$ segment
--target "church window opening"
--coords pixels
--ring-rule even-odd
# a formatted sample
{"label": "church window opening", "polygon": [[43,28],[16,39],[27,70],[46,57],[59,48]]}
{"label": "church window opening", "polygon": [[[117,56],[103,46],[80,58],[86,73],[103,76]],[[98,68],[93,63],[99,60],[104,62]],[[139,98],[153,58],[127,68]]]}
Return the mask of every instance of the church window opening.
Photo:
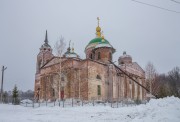
{"label": "church window opening", "polygon": [[61,76],[61,81],[65,81],[63,76],[62,78]]}
{"label": "church window opening", "polygon": [[46,48],[43,49],[46,50]]}
{"label": "church window opening", "polygon": [[132,81],[130,79],[129,84],[132,84]]}
{"label": "church window opening", "polygon": [[101,95],[101,86],[99,85],[97,85],[97,89],[98,95]]}
{"label": "church window opening", "polygon": [[61,90],[62,91],[64,91],[64,87],[62,85]]}
{"label": "church window opening", "polygon": [[97,75],[96,78],[100,80],[101,80],[101,76],[99,75]]}
{"label": "church window opening", "polygon": [[90,59],[93,59],[93,56],[91,52],[90,57]]}
{"label": "church window opening", "polygon": [[101,59],[100,52],[98,52],[98,59]]}

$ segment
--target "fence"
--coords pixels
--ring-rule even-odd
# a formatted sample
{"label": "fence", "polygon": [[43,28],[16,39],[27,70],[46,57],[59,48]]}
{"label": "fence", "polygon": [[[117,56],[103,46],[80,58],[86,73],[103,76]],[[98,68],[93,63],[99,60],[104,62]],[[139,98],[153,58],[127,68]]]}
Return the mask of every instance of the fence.
{"label": "fence", "polygon": [[115,108],[127,106],[135,106],[137,105],[146,103],[146,101],[141,102],[139,101],[133,101],[125,100],[119,101],[107,102],[96,100],[89,101],[85,101],[77,99],[73,99],[74,98],[70,99],[63,100],[49,101],[40,101],[36,102],[33,100],[28,100],[26,99],[21,101],[20,104],[22,106],[27,107],[31,107],[35,108],[44,106],[49,107],[53,107],[58,106],[62,108],[67,107],[65,108],[71,107],[88,106],[109,106],[113,108]]}
{"label": "fence", "polygon": [[[62,108],[67,107],[65,108],[69,107],[73,107],[86,106],[109,106],[113,108],[115,108],[127,106],[135,106],[140,104],[144,104],[148,101],[144,101],[134,100],[136,101],[126,99],[122,100],[114,100],[109,102],[98,100],[84,101],[86,100],[75,99],[71,98],[73,99],[57,100],[52,101],[48,100],[41,100],[37,101],[33,99],[35,98],[30,98],[22,97],[24,98],[19,98],[19,104],[22,106],[27,107],[31,107],[36,108],[45,106],[48,107],[53,107],[57,106]],[[14,104],[13,101],[15,101],[11,98],[8,98],[7,100],[2,103],[7,104]]]}

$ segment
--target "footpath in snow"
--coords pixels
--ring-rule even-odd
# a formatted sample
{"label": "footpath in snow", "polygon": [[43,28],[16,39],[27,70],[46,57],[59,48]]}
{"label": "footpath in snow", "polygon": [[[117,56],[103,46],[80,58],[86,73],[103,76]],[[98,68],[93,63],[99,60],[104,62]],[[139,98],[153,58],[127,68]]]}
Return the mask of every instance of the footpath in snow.
{"label": "footpath in snow", "polygon": [[150,102],[145,105],[144,104],[136,106],[128,107],[110,108],[112,107],[106,106],[83,106],[75,107],[59,108],[58,106],[54,107],[45,107],[45,106],[37,108],[18,106],[20,105],[14,105],[0,104],[0,122],[180,122],[180,99],[172,96],[173,97],[169,97],[161,99],[156,99],[150,100]]}

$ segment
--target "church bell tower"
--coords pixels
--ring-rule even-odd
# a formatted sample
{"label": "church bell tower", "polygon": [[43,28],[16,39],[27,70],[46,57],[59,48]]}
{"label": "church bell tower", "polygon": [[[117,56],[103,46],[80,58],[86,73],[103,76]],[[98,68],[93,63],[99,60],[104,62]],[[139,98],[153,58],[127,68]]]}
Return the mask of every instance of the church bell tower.
{"label": "church bell tower", "polygon": [[40,70],[41,67],[51,59],[54,55],[52,53],[52,49],[50,45],[48,43],[48,38],[47,29],[46,31],[44,43],[40,48],[40,51],[38,55],[37,55],[36,74],[39,74]]}

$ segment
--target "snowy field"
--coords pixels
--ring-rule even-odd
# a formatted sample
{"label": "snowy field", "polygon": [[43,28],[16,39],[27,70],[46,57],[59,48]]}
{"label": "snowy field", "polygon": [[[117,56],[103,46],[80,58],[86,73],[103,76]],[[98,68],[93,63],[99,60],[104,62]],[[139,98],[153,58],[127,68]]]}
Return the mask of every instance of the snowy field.
{"label": "snowy field", "polygon": [[109,106],[86,106],[59,108],[58,106],[52,107],[47,107],[45,106],[36,108],[19,106],[19,105],[13,106],[15,105],[0,104],[0,122],[180,122],[180,100],[179,98],[171,97],[167,97],[167,98],[155,100],[151,100],[150,102],[145,105],[132,106],[126,107],[112,108]]}

